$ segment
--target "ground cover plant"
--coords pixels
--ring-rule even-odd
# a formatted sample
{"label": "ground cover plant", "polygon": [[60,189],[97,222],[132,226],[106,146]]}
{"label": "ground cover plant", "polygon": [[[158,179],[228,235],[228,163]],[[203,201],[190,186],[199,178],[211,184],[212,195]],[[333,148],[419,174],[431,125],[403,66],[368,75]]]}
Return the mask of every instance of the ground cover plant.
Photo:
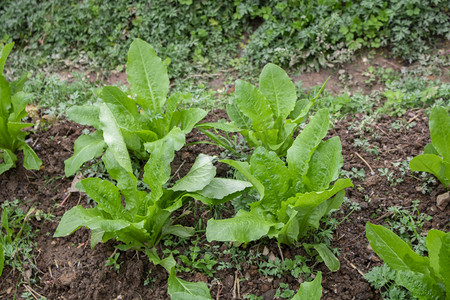
{"label": "ground cover plant", "polygon": [[30,169],[38,169],[42,163],[33,150],[25,141],[25,137],[27,136],[27,132],[23,131],[22,129],[33,126],[34,124],[21,122],[23,118],[27,116],[25,107],[31,100],[32,95],[22,92],[27,75],[25,74],[15,81],[9,83],[3,75],[3,71],[7,58],[15,43],[9,43],[2,47],[0,59],[0,86],[0,161],[0,174],[16,166],[17,157],[15,153],[19,150],[23,151],[24,157],[23,163],[25,168]]}

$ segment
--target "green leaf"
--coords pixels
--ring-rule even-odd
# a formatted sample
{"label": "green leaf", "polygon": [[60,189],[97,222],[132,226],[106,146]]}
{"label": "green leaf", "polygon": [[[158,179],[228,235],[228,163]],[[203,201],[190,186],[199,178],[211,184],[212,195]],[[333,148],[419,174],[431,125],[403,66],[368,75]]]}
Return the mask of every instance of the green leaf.
{"label": "green leaf", "polygon": [[128,53],[127,70],[127,78],[132,91],[137,95],[137,103],[144,108],[148,109],[155,114],[160,113],[163,106],[166,100],[167,95],[169,91],[169,79],[167,73],[166,67],[154,50],[151,45],[140,39],[135,39],[131,45]]}
{"label": "green leaf", "polygon": [[244,129],[250,129],[251,127],[252,120],[248,117],[242,112],[241,112],[236,103],[236,101],[232,101],[229,105],[228,103],[226,107],[227,115],[229,116],[230,120],[234,122],[239,128]]}
{"label": "green leaf", "polygon": [[186,281],[176,277],[175,267],[173,268],[170,273],[168,281],[168,292],[172,300],[203,300],[212,299],[208,288],[205,282],[196,282],[194,283]]}
{"label": "green leaf", "polygon": [[1,50],[0,61],[0,74],[3,74],[4,66],[6,62],[8,56],[14,46],[14,42],[6,44]]}
{"label": "green leaf", "polygon": [[368,222],[366,225],[366,235],[371,247],[380,258],[392,269],[396,271],[408,271],[417,272],[425,274],[429,274],[429,261],[412,250],[409,245],[387,228],[379,225],[374,225]]}
{"label": "green leaf", "polygon": [[290,174],[284,162],[273,152],[269,151],[262,147],[258,147],[252,154],[250,162],[250,171],[255,178],[264,185],[264,198],[261,199],[261,203],[268,211],[276,211],[279,209],[281,201],[292,185]]}
{"label": "green leaf", "polygon": [[252,126],[257,130],[264,130],[268,128],[272,127],[273,121],[273,117],[269,102],[259,90],[255,87],[249,83],[241,80],[237,80],[235,88],[235,99],[238,109],[243,113],[252,120]]}
{"label": "green leaf", "polygon": [[99,117],[102,127],[104,140],[113,154],[118,163],[128,172],[132,173],[132,169],[131,162],[127,147],[125,143],[124,139],[121,133],[116,116],[112,112],[109,107],[105,104],[101,104]]}
{"label": "green leaf", "polygon": [[180,125],[180,127],[183,133],[186,134],[192,131],[193,127],[207,115],[207,111],[197,108],[191,108],[189,109],[176,111],[173,115],[171,122],[170,128]]}
{"label": "green leaf", "polygon": [[23,142],[19,148],[19,149],[23,151],[24,155],[24,159],[23,163],[24,167],[28,170],[32,169],[33,170],[39,170],[41,165],[42,165],[42,162],[38,157],[34,151],[28,144],[24,143]]}
{"label": "green leaf", "polygon": [[201,123],[197,125],[197,128],[208,129],[218,129],[227,132],[239,132],[240,130],[240,128],[236,126],[236,124],[232,122],[225,122],[225,120],[219,120],[218,122],[212,123]]}
{"label": "green leaf", "polygon": [[415,157],[410,161],[409,166],[412,171],[418,171],[427,172],[432,174],[436,176],[441,183],[446,187],[450,187],[450,164],[447,168],[442,158],[434,154],[423,154]]}
{"label": "green leaf", "polygon": [[297,99],[295,87],[289,77],[283,69],[274,64],[268,63],[263,69],[260,75],[259,82],[260,90],[265,97],[269,102],[275,119],[280,118],[284,120],[294,108]]}
{"label": "green leaf", "polygon": [[3,247],[1,239],[0,240],[0,276],[1,276],[3,271],[5,258],[4,255]]}
{"label": "green leaf", "polygon": [[9,83],[7,81],[3,75],[0,75],[0,115],[4,120],[8,120],[9,116],[9,109],[11,105],[11,91]]}
{"label": "green leaf", "polygon": [[292,145],[287,152],[286,160],[289,168],[300,179],[308,170],[309,163],[313,153],[327,133],[329,124],[329,118],[327,109],[323,109],[318,111],[305,128],[297,137]]}
{"label": "green leaf", "polygon": [[321,287],[322,275],[320,271],[316,274],[316,275],[315,279],[311,282],[305,282],[301,284],[299,289],[297,293],[291,300],[320,300],[322,295],[322,285]]}
{"label": "green leaf", "polygon": [[15,167],[15,163],[17,160],[17,158],[15,154],[11,151],[7,149],[0,149],[2,152],[3,163],[0,164],[0,175],[10,169],[14,167]]}
{"label": "green leaf", "polygon": [[444,299],[445,297],[443,289],[439,286],[433,278],[426,274],[415,272],[402,270],[397,272],[395,282],[400,285],[404,286],[406,288],[411,292],[413,296],[420,300],[430,300],[432,299],[437,300]]}
{"label": "green leaf", "polygon": [[431,140],[434,147],[444,159],[448,163],[450,163],[450,117],[444,108],[437,106],[433,108],[433,109],[430,115],[429,123]]}
{"label": "green leaf", "polygon": [[323,260],[325,264],[329,269],[329,270],[333,272],[338,271],[340,267],[340,263],[339,261],[333,253],[326,245],[322,243],[323,244],[314,244],[312,245],[319,255]]}
{"label": "green leaf", "polygon": [[145,192],[137,190],[137,180],[134,174],[128,172],[122,167],[118,163],[115,159],[111,151],[107,150],[104,155],[102,159],[103,163],[104,163],[109,175],[115,180],[117,181],[117,186],[125,198],[126,208],[129,212],[133,214],[137,214],[145,196]]}
{"label": "green leaf", "polygon": [[116,219],[125,218],[125,211],[122,205],[121,200],[121,196],[117,187],[112,183],[106,180],[103,180],[99,178],[89,178],[81,180],[81,183],[88,196],[98,203],[97,207],[101,209],[109,214]]}
{"label": "green leaf", "polygon": [[450,291],[450,233],[446,233],[442,231],[432,229],[428,232],[426,240],[427,244],[429,258],[430,260],[430,265],[434,273],[444,285],[447,291]]}
{"label": "green leaf", "polygon": [[118,219],[113,220],[107,219],[105,213],[100,210],[96,207],[94,208],[86,209],[81,206],[75,206],[64,214],[54,234],[54,237],[63,237],[68,235],[72,233],[81,227],[84,226],[92,230],[101,229],[106,232],[116,232],[124,228],[128,227],[130,223],[124,220]]}
{"label": "green leaf", "polygon": [[102,88],[102,98],[106,104],[107,103],[112,104],[120,108],[120,111],[137,119],[138,119],[140,115],[138,111],[136,102],[130,98],[116,86],[106,86]]}
{"label": "green leaf", "polygon": [[339,174],[340,169],[343,165],[342,149],[340,140],[337,136],[320,143],[316,150],[314,152],[309,163],[309,168],[306,176],[305,185],[312,191],[320,191],[328,188],[331,182],[337,179]]}
{"label": "green leaf", "polygon": [[255,188],[258,192],[260,196],[260,198],[263,198],[265,194],[265,189],[262,183],[254,176],[252,174],[250,170],[250,165],[246,162],[242,162],[231,160],[220,160],[220,162],[225,163],[233,167],[237,170],[244,175]]}
{"label": "green leaf", "polygon": [[12,96],[11,101],[13,109],[13,110],[9,116],[8,121],[13,122],[20,122],[23,118],[27,116],[27,112],[25,110],[27,104],[31,101],[33,95],[22,92],[18,92]]}
{"label": "green leaf", "polygon": [[100,129],[101,125],[99,117],[100,112],[100,108],[96,105],[84,106],[74,106],[68,109],[67,113],[66,111],[67,118],[79,124],[92,126],[98,130]]}
{"label": "green leaf", "polygon": [[234,218],[218,220],[211,219],[207,221],[206,235],[208,242],[215,241],[230,241],[243,243],[247,243],[251,241],[257,240],[268,234],[271,227],[278,225],[278,224],[270,221],[265,217],[258,214],[254,211],[250,211],[250,212],[240,209]]}
{"label": "green leaf", "polygon": [[[160,147],[168,147],[168,145],[172,145],[170,147],[175,151],[179,150],[184,146],[185,142],[185,135],[181,130],[180,128],[176,127],[171,129],[171,131],[162,138],[154,141],[148,142],[144,144],[145,149],[150,153],[151,153],[157,149],[162,148]],[[163,146],[163,144],[166,144],[166,146]]]}
{"label": "green leaf", "polygon": [[66,177],[72,176],[84,163],[97,157],[102,154],[106,145],[105,141],[103,139],[103,131],[97,131],[88,135],[82,135],[75,141],[74,146],[74,154],[68,159],[64,161],[65,167],[65,173]]}
{"label": "green leaf", "polygon": [[225,178],[213,178],[208,185],[200,191],[196,192],[205,197],[216,199],[222,199],[229,195],[234,193],[245,189],[252,186],[251,182],[244,181]]}
{"label": "green leaf", "polygon": [[211,181],[214,177],[216,173],[216,169],[212,163],[214,157],[202,154],[200,154],[197,158],[187,175],[178,181],[176,183],[170,190],[177,191],[189,191],[187,192],[199,191],[205,188]]}

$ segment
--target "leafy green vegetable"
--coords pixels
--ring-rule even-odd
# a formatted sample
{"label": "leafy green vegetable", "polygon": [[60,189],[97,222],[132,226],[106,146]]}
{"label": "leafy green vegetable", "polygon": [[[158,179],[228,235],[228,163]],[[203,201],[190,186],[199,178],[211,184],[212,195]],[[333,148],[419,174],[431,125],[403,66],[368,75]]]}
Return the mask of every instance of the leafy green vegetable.
{"label": "leafy green vegetable", "polygon": [[292,145],[294,132],[296,132],[300,123],[304,121],[311,107],[324,89],[326,81],[318,93],[314,98],[297,100],[296,90],[294,85],[284,70],[274,64],[269,63],[263,69],[260,75],[259,82],[259,90],[251,84],[242,80],[237,80],[235,87],[235,97],[227,107],[227,113],[232,123],[208,123],[199,125],[199,129],[210,137],[213,141],[227,149],[235,152],[231,146],[231,143],[219,135],[212,134],[206,130],[211,128],[223,130],[228,132],[239,131],[246,139],[251,147],[257,147],[262,146],[269,150],[273,151],[279,156],[284,156],[288,148]]}
{"label": "leafy green vegetable", "polygon": [[443,107],[435,106],[430,115],[429,124],[431,139],[432,142],[425,147],[424,154],[414,157],[409,164],[411,171],[421,171],[431,173],[436,176],[441,183],[448,189],[450,189],[450,117]]}
{"label": "leafy green vegetable", "polygon": [[372,248],[375,252],[392,270],[396,271],[395,282],[409,290],[413,295],[419,299],[450,299],[450,282],[449,278],[450,274],[450,233],[445,233],[438,230],[430,230],[427,236],[427,245],[429,257],[423,257],[416,253],[401,239],[391,231],[383,226],[366,223],[366,235]]}
{"label": "leafy green vegetable", "polygon": [[[17,160],[15,153],[18,150],[22,150],[24,154],[24,160],[23,164],[26,169],[39,169],[42,163],[34,151],[25,141],[27,133],[21,130],[27,127],[35,125],[31,123],[22,123],[21,120],[28,115],[25,109],[32,96],[21,91],[26,78],[26,74],[13,82],[8,82],[4,76],[0,75],[0,161],[3,160],[0,164],[0,174],[14,167]],[[6,60],[15,43],[10,43],[1,48],[0,65],[0,74],[2,74]]]}
{"label": "leafy green vegetable", "polygon": [[322,285],[321,287],[322,276],[321,272],[318,272],[315,278],[312,282],[305,282],[301,284],[299,289],[297,293],[292,299],[293,300],[320,300],[322,295]]}
{"label": "leafy green vegetable", "polygon": [[[127,156],[130,151],[140,159],[146,160],[149,156],[148,151],[152,148],[151,143],[161,139],[170,134],[178,136],[178,140],[183,139],[184,134],[189,133],[196,124],[206,115],[206,111],[196,108],[177,110],[178,103],[186,96],[175,92],[167,99],[169,91],[169,81],[165,64],[161,60],[150,45],[137,38],[131,45],[128,53],[127,76],[131,89],[132,94],[128,95],[115,86],[104,86],[101,95],[102,103],[91,106],[73,106],[67,113],[68,117],[78,123],[95,127],[97,131],[86,136],[81,136],[76,142],[73,156],[65,161],[65,176],[71,176],[86,162],[101,155],[106,147],[110,150],[119,164],[127,170],[131,172],[131,162]],[[184,142],[174,147],[177,151],[183,146]]]}
{"label": "leafy green vegetable", "polygon": [[[332,210],[338,209],[344,200],[344,189],[353,185],[349,179],[338,179],[338,173],[343,164],[340,141],[338,136],[322,142],[328,130],[328,111],[320,110],[310,121],[303,131],[299,134],[287,152],[287,164],[274,152],[258,146],[252,155],[249,162],[238,162],[231,160],[221,160],[232,166],[250,181],[259,194],[260,199],[250,205],[250,211],[239,210],[234,218],[219,220],[209,219],[207,226],[206,234],[208,241],[230,241],[246,243],[265,237],[275,238],[281,243],[293,245],[301,238],[306,237],[311,229],[317,229],[321,218]],[[325,251],[321,245],[315,248],[333,271],[340,267],[330,257],[331,251]]]}
{"label": "leafy green vegetable", "polygon": [[[94,247],[97,243],[115,239],[124,244],[117,247],[121,249],[134,249],[144,251],[152,262],[161,265],[171,273],[169,280],[169,291],[175,299],[202,291],[202,297],[206,297],[204,284],[186,283],[176,278],[172,271],[175,262],[172,256],[160,259],[155,248],[161,239],[168,235],[174,235],[185,238],[191,236],[194,232],[193,228],[172,224],[171,214],[183,205],[186,199],[194,198],[208,204],[218,203],[250,187],[250,183],[231,179],[219,181],[221,186],[216,195],[214,190],[220,179],[215,178],[216,170],[213,164],[213,157],[200,154],[188,174],[177,182],[170,188],[164,188],[169,182],[171,171],[170,164],[174,158],[174,152],[179,146],[184,144],[184,135],[181,135],[183,141],[179,141],[180,134],[170,134],[148,146],[152,151],[149,159],[144,168],[143,180],[150,188],[150,193],[138,189],[137,180],[132,171],[126,168],[130,158],[126,150],[122,156],[115,155],[114,150],[123,143],[120,139],[112,139],[106,143],[112,143],[103,156],[103,161],[110,176],[117,184],[98,178],[88,178],[81,181],[82,189],[98,204],[94,208],[85,208],[77,205],[65,213],[55,232],[54,237],[66,236],[84,226],[92,230],[90,246]],[[175,128],[172,132],[176,131],[181,132],[180,128]]]}

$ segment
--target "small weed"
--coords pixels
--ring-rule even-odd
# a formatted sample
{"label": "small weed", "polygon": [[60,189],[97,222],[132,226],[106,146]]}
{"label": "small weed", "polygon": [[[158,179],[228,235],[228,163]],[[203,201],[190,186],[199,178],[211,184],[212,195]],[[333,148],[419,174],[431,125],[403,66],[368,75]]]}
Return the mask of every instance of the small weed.
{"label": "small weed", "polygon": [[245,294],[244,296],[243,294],[243,299],[254,300],[263,300],[263,297],[261,296],[257,296],[253,294]]}
{"label": "small weed", "polygon": [[263,261],[258,264],[258,270],[261,275],[266,276],[281,278],[281,276],[287,273],[291,275],[295,278],[299,278],[300,274],[304,274],[308,275],[312,273],[311,269],[305,264],[311,260],[302,256],[296,255],[294,260],[286,258],[283,262],[278,257],[273,261]]}
{"label": "small weed", "polygon": [[186,250],[184,255],[179,255],[178,257],[185,266],[178,266],[178,271],[189,272],[193,269],[197,270],[203,273],[208,276],[212,277],[215,272],[214,267],[218,262],[214,253],[217,252],[218,245],[206,250],[206,251],[198,246],[199,241],[198,239],[192,242],[193,246],[191,246],[187,252]]}
{"label": "small weed", "polygon": [[106,266],[110,266],[118,273],[119,273],[121,265],[121,263],[118,263],[118,259],[120,255],[120,253],[113,253],[108,259],[105,265]]}
{"label": "small weed", "polygon": [[376,289],[380,289],[384,287],[381,291],[381,295],[383,299],[394,299],[411,300],[415,299],[410,292],[401,286],[397,285],[395,282],[396,275],[396,271],[392,270],[385,264],[381,266],[372,268],[369,272],[365,274],[364,278]]}
{"label": "small weed", "polygon": [[290,299],[294,296],[295,292],[289,288],[289,285],[285,283],[280,283],[280,287],[277,290],[274,296],[275,299],[283,298]]}
{"label": "small weed", "polygon": [[366,177],[365,171],[363,168],[359,169],[355,168],[357,167],[352,167],[351,171],[347,171],[342,169],[340,172],[341,176],[357,180],[365,181]]}

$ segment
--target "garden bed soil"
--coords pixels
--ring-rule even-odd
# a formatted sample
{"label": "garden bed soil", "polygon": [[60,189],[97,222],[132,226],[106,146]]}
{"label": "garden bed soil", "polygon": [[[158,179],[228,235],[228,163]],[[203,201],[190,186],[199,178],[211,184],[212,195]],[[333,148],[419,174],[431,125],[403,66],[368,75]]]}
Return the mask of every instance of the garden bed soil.
{"label": "garden bed soil", "polygon": [[[19,161],[17,167],[1,175],[0,203],[9,200],[20,199],[24,211],[32,207],[56,216],[50,221],[38,220],[32,216],[28,222],[38,231],[34,239],[34,261],[23,274],[6,266],[0,281],[0,299],[12,299],[26,291],[51,299],[169,299],[167,292],[168,273],[162,268],[151,264],[143,253],[132,251],[121,252],[119,259],[120,269],[119,273],[104,264],[115,251],[115,242],[97,245],[93,251],[90,247],[90,232],[83,228],[64,238],[52,238],[60,217],[75,205],[89,206],[86,197],[76,192],[69,192],[73,178],[64,178],[64,160],[70,157],[73,151],[73,142],[82,132],[83,127],[66,120],[61,120],[45,129],[41,128],[31,135],[31,144],[43,162],[42,171],[29,171],[24,169]],[[431,186],[431,194],[422,194],[421,187],[423,182],[407,170],[405,176],[391,164],[420,154],[429,141],[428,120],[423,110],[411,110],[402,118],[404,124],[416,123],[410,128],[393,129],[391,124],[399,119],[385,116],[365,125],[362,131],[349,128],[357,121],[362,121],[363,115],[350,116],[336,123],[329,136],[339,135],[342,142],[345,170],[349,171],[353,168],[364,169],[366,175],[364,179],[353,180],[355,187],[347,190],[348,200],[358,203],[361,209],[353,212],[335,229],[332,247],[339,248],[341,268],[336,272],[330,272],[323,263],[317,264],[313,270],[323,272],[323,299],[380,299],[380,292],[373,289],[363,277],[371,268],[382,263],[368,246],[365,236],[365,224],[369,221],[380,225],[391,217],[386,209],[392,206],[410,207],[415,199],[420,201],[419,211],[433,217],[432,221],[424,223],[425,232],[431,228],[448,230],[449,208],[439,209],[436,205],[436,196],[445,190],[437,183]],[[259,273],[257,266],[244,263],[241,269],[224,269],[209,277],[199,272],[178,273],[179,277],[189,281],[204,281],[209,285],[213,299],[241,299],[246,294],[254,294],[272,300],[280,283],[287,283],[291,289],[297,290],[303,279],[284,274],[281,278],[264,276]],[[173,166],[173,172],[182,176],[187,172],[199,153],[219,155],[221,150],[211,145],[198,144],[185,147],[177,153]],[[245,251],[267,251],[273,256],[286,259],[306,254],[301,247],[278,246],[275,240],[265,240],[261,242],[248,244]],[[183,225],[191,225],[201,217],[203,228],[210,216],[208,207],[199,204],[196,219],[192,214],[182,221]],[[222,253],[233,246],[227,243],[207,243],[202,235],[200,246],[209,247],[216,245],[221,249],[217,259],[221,261],[230,261],[230,255]],[[366,138],[372,147],[376,145],[380,154],[372,154],[354,145],[354,140]],[[396,179],[402,177],[403,181],[393,186],[377,170],[386,168],[393,171]],[[199,131],[195,130],[187,137],[187,143],[206,139]],[[342,220],[350,211],[350,207],[344,205],[342,210],[333,215],[338,220]],[[209,114],[209,122],[221,117],[225,114],[219,111],[216,115]],[[218,176],[226,176],[227,169],[224,165],[219,167]],[[187,245],[177,247],[181,254],[188,249]],[[232,206],[228,205],[229,210],[227,216],[232,214]]]}

